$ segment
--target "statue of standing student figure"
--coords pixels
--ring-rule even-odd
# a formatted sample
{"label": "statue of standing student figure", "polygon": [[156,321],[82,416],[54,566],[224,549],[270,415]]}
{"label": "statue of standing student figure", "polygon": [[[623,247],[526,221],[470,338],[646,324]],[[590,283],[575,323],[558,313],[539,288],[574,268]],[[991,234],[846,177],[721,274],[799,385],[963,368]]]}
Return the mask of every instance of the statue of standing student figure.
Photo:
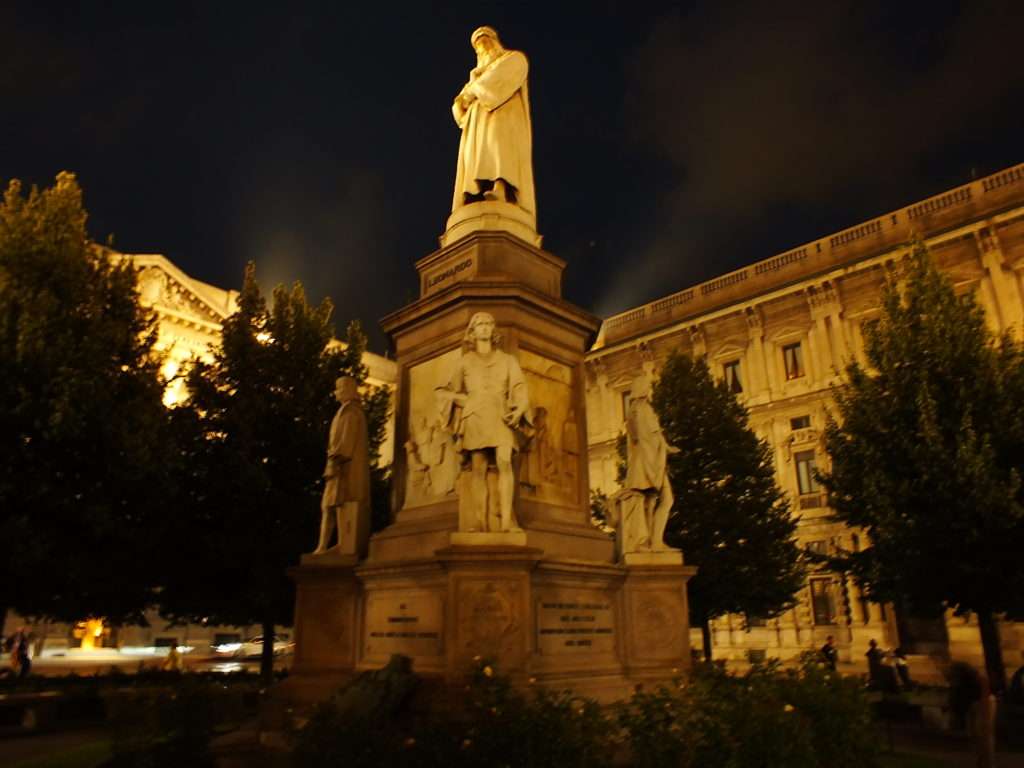
{"label": "statue of standing student figure", "polygon": [[620,540],[621,551],[663,551],[671,549],[664,544],[664,533],[674,500],[667,469],[667,458],[680,450],[668,444],[663,435],[659,421],[650,401],[652,385],[649,375],[641,374],[633,380],[630,392],[630,404],[626,419],[627,435],[627,472],[623,490],[618,497],[622,521],[619,534],[625,541]]}
{"label": "statue of standing student figure", "polygon": [[[330,552],[365,558],[370,530],[370,492],[369,451],[367,421],[359,399],[356,379],[343,375],[336,382],[335,397],[340,406],[331,423],[328,441],[326,466],[324,471],[325,485],[321,503],[322,516],[319,543],[313,554],[318,555]],[[328,546],[336,529],[338,543],[330,550]]]}
{"label": "statue of standing student figure", "polygon": [[[494,317],[486,312],[478,312],[471,317],[464,338],[464,350],[447,385],[437,389],[444,424],[449,424],[463,457],[468,454],[471,471],[469,486],[470,503],[475,531],[488,531],[488,506],[498,510],[501,532],[520,531],[513,509],[516,480],[512,454],[518,449],[516,430],[526,417],[529,405],[526,381],[517,359],[499,348]],[[497,499],[489,498],[487,471],[492,457],[498,473]]]}

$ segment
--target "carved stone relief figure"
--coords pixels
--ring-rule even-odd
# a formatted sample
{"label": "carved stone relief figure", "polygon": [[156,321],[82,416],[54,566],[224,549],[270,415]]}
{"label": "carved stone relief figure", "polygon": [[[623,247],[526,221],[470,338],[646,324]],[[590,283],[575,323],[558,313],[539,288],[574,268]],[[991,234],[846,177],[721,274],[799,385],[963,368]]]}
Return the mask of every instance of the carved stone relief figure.
{"label": "carved stone relief figure", "polygon": [[538,407],[533,410],[532,426],[528,439],[524,445],[525,460],[523,464],[520,482],[535,491],[544,483],[558,482],[559,477],[560,453],[552,441],[547,408]]}
{"label": "carved stone relief figure", "polygon": [[405,444],[407,461],[406,502],[413,504],[440,498],[454,492],[459,469],[459,457],[454,438],[450,429],[441,423],[436,412],[431,414],[431,422],[426,416],[414,415],[409,438]]}
{"label": "carved stone relief figure", "polygon": [[529,385],[530,399],[534,406],[530,423],[523,431],[528,439],[522,445],[523,456],[520,490],[538,500],[562,504],[577,501],[578,489],[575,480],[566,480],[578,476],[579,449],[577,441],[578,437],[573,408],[573,370],[568,366],[522,347],[519,351],[524,374]]}

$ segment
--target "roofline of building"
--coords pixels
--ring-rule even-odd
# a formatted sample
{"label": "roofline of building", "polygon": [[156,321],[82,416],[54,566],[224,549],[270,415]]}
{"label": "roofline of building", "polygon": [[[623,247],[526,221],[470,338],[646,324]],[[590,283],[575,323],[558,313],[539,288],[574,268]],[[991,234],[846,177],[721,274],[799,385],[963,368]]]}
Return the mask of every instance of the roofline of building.
{"label": "roofline of building", "polygon": [[1024,189],[1024,162],[879,216],[773,256],[607,318],[603,323],[592,352],[640,337],[669,322],[676,322],[702,315],[751,297],[751,285],[743,285],[752,278],[761,282],[756,293],[766,293],[813,275],[857,262],[907,243],[916,234],[923,237],[964,222],[964,209],[974,208],[971,220],[996,214],[1010,202],[1019,205]]}

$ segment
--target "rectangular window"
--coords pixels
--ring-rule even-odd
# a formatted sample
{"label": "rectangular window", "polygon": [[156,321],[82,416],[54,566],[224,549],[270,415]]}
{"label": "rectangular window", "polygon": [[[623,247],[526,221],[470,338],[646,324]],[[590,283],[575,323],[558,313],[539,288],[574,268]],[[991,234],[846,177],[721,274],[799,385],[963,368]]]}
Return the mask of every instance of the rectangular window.
{"label": "rectangular window", "polygon": [[766,660],[766,650],[762,649],[747,649],[747,659],[750,664],[763,664]]}
{"label": "rectangular window", "polygon": [[740,361],[731,361],[723,365],[724,380],[730,392],[736,394],[744,392],[740,375]]}
{"label": "rectangular window", "polygon": [[786,379],[790,380],[802,377],[805,375],[802,359],[801,343],[797,343],[786,345],[782,349],[785,367]]}
{"label": "rectangular window", "polygon": [[623,413],[623,417],[624,419],[628,418],[630,402],[630,391],[628,390],[623,392],[621,397]]}
{"label": "rectangular window", "polygon": [[766,627],[768,622],[762,617],[754,616],[748,614],[745,618],[747,628]]}
{"label": "rectangular window", "polygon": [[828,555],[828,548],[826,540],[816,540],[808,543],[807,548],[811,553],[818,555]]}
{"label": "rectangular window", "polygon": [[159,648],[168,648],[177,646],[178,642],[176,637],[157,637],[154,642],[154,647]]}
{"label": "rectangular window", "polygon": [[816,467],[814,451],[802,451],[794,454],[794,458],[796,466],[799,494],[802,496],[819,492],[820,487],[814,477]]}
{"label": "rectangular window", "polygon": [[811,427],[809,414],[797,417],[791,418],[790,422],[792,431],[809,428]]}
{"label": "rectangular window", "polygon": [[829,578],[815,578],[810,580],[811,597],[812,601],[813,620],[816,625],[829,625],[835,623],[835,607]]}

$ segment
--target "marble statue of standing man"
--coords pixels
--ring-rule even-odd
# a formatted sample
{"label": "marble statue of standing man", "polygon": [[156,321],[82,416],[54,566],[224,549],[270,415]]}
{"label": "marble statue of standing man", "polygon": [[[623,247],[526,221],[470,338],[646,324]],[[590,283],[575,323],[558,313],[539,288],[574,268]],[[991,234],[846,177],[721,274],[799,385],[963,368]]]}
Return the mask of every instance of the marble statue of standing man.
{"label": "marble statue of standing man", "polygon": [[470,500],[477,531],[487,531],[488,506],[495,506],[488,498],[487,472],[492,456],[498,473],[497,504],[502,532],[520,531],[513,510],[513,504],[516,479],[512,461],[517,446],[515,430],[526,416],[529,405],[526,381],[516,358],[497,348],[494,317],[487,312],[478,312],[471,317],[464,338],[464,350],[447,385],[438,389],[444,423],[452,423],[452,430],[463,454],[469,454],[471,469]]}
{"label": "marble statue of standing man", "polygon": [[669,549],[664,543],[664,533],[674,499],[667,471],[667,458],[669,454],[678,453],[678,449],[669,445],[665,439],[657,416],[650,401],[652,387],[649,375],[641,374],[633,380],[630,391],[630,402],[627,417],[627,474],[623,488],[644,494],[644,519],[647,535],[647,546],[654,551]]}
{"label": "marble statue of standing man", "polygon": [[471,70],[468,81],[454,100],[452,110],[456,123],[462,130],[452,211],[469,203],[485,200],[496,200],[516,204],[535,218],[536,210],[532,163],[532,135],[527,81],[528,63],[524,53],[504,49],[494,28],[483,26],[472,32],[471,43],[477,55],[477,66]]}
{"label": "marble statue of standing man", "polygon": [[326,466],[324,471],[325,485],[321,503],[322,516],[319,543],[313,554],[318,555],[326,553],[333,534],[337,529],[337,543],[335,550],[338,554],[365,557],[370,525],[370,484],[368,430],[366,418],[359,399],[356,379],[343,375],[336,380],[335,398],[340,405],[331,423],[328,441]]}

